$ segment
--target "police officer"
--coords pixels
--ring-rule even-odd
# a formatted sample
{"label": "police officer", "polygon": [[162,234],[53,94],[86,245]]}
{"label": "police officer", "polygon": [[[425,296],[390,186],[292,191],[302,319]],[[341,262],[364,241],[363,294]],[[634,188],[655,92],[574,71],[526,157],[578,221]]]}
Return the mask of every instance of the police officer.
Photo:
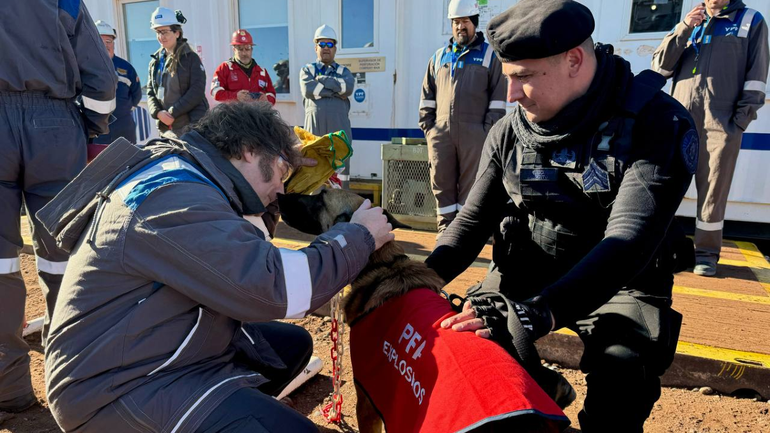
{"label": "police officer", "polygon": [[[462,210],[440,239],[426,263],[448,282],[469,266],[494,230],[493,263],[483,283],[471,290],[463,312],[446,320],[442,325],[496,339],[519,356],[522,338],[530,342],[564,326],[577,332],[586,346],[580,366],[587,376],[588,393],[579,417],[581,431],[640,432],[660,393],[660,378],[673,359],[682,316],[670,308],[674,269],[677,265],[672,246],[684,236],[671,223],[697,166],[698,137],[689,114],[678,102],[660,90],[666,82],[661,75],[647,70],[634,77],[627,62],[590,38],[595,24],[590,10],[576,1],[565,0],[523,0],[489,22],[487,38],[502,62],[502,70],[508,80],[508,101],[519,102],[515,110],[494,125],[485,143],[477,179]],[[540,369],[530,364],[534,378],[564,407],[575,396],[563,395],[558,381]],[[508,333],[518,326],[523,333]]]}
{"label": "police officer", "polygon": [[431,58],[423,81],[419,123],[427,139],[430,158],[432,188],[437,201],[437,219],[439,233],[443,232],[464,204],[475,178],[483,144],[487,134],[493,124],[505,115],[505,85],[499,61],[485,40],[482,32],[475,32],[479,22],[479,9],[476,0],[452,0],[448,7],[448,17],[452,22],[453,37],[448,44],[439,48]]}
{"label": "police officer", "polygon": [[43,335],[45,340],[50,319],[69,255],[62,252],[34,214],[53,197],[86,166],[86,140],[108,132],[108,117],[115,108],[115,92],[117,81],[113,66],[85,5],[79,0],[58,1],[27,0],[3,3],[3,16],[14,18],[0,25],[0,138],[0,263],[0,387],[0,412],[18,412],[29,408],[37,401],[32,389],[29,365],[29,347],[22,338],[26,291],[20,270],[19,254],[23,244],[19,226],[19,217],[23,198],[31,225],[39,279],[46,303],[46,317]]}
{"label": "police officer", "polygon": [[[351,126],[349,117],[350,103],[349,98],[354,90],[354,77],[348,68],[335,62],[335,57],[337,49],[337,35],[333,28],[327,25],[322,25],[316,30],[314,38],[317,61],[306,65],[300,70],[300,87],[304,98],[305,116],[304,129],[318,136],[342,130],[352,142]],[[343,172],[338,175],[344,187],[348,187],[350,168],[348,159]]]}
{"label": "police officer", "polygon": [[[132,111],[141,101],[142,94],[139,76],[134,68],[129,62],[115,54],[114,46],[117,32],[107,23],[99,19],[95,24],[114,66],[118,79],[118,84],[116,92],[116,107],[113,113],[115,119],[110,125],[110,130],[108,134],[101,135],[93,141],[98,145],[108,145],[118,138],[123,137],[136,144],[136,123],[132,115]],[[93,159],[97,154],[89,154],[89,159]],[[97,150],[103,150],[103,146]]]}

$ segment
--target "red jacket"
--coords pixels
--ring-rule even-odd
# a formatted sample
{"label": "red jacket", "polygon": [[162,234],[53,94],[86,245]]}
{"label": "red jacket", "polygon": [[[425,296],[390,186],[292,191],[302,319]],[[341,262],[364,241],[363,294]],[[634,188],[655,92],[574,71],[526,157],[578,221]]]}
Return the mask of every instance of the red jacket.
{"label": "red jacket", "polygon": [[364,389],[383,418],[386,430],[400,433],[413,432],[446,433],[460,431],[470,431],[489,422],[524,415],[539,415],[552,431],[560,431],[569,424],[568,418],[527,373],[502,347],[490,340],[478,337],[473,332],[458,332],[442,329],[439,325],[442,320],[454,314],[448,302],[429,289],[416,289],[386,303],[358,321],[351,327],[351,356],[355,380]]}
{"label": "red jacket", "polygon": [[238,91],[243,90],[262,93],[266,95],[269,102],[274,106],[276,101],[276,94],[269,74],[257,64],[254,65],[250,77],[231,59],[219,65],[214,74],[211,85],[211,95],[218,101],[236,100]]}

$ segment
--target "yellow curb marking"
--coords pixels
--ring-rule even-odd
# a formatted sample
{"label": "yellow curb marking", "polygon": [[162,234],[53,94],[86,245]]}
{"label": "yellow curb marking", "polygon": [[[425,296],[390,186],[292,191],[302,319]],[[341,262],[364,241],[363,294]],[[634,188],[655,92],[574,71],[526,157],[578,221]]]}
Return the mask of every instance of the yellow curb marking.
{"label": "yellow curb marking", "polygon": [[764,255],[758,249],[755,244],[748,242],[738,241],[734,241],[734,242],[747,261],[751,263],[757,267],[766,269],[770,268],[770,263],[766,260]]}
{"label": "yellow curb marking", "polygon": [[727,266],[740,267],[756,268],[765,269],[770,269],[770,265],[766,264],[760,264],[754,263],[747,261],[743,261],[727,259],[720,259],[718,264]]}
{"label": "yellow curb marking", "polygon": [[[766,368],[770,368],[770,355],[760,353],[734,350],[733,349],[721,348],[688,342],[679,340],[677,347],[677,353],[679,354],[715,360],[730,364],[739,364],[734,366],[727,365],[723,365],[719,375],[727,373],[733,378],[738,379],[742,376],[745,370],[745,366],[750,366]],[[572,330],[564,328],[555,332],[562,335],[577,336]]]}
{"label": "yellow curb marking", "polygon": [[276,244],[280,244],[292,247],[301,248],[308,246],[310,244],[309,242],[293,240],[289,239],[281,238],[273,238],[272,243]]}
{"label": "yellow curb marking", "polygon": [[[728,363],[739,364],[739,366],[744,366],[748,365],[757,367],[770,368],[770,355],[752,352],[734,350],[732,349],[721,348],[683,341],[678,341],[677,353],[687,355],[712,359]],[[737,379],[736,375],[742,375],[744,371],[733,371],[731,376]],[[730,367],[723,366],[720,375],[725,372],[730,372]]]}
{"label": "yellow curb marking", "polygon": [[727,292],[702,289],[680,286],[673,286],[673,293],[679,294],[696,296],[744,302],[759,304],[770,305],[770,297],[750,295]]}

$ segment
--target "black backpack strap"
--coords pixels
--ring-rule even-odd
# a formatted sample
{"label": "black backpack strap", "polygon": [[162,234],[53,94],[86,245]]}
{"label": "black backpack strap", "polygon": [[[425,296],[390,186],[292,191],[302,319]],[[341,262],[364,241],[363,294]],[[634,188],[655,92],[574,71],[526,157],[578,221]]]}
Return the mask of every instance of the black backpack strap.
{"label": "black backpack strap", "polygon": [[657,72],[648,69],[641,72],[634,77],[623,105],[623,109],[633,116],[636,116],[643,108],[666,84],[666,79]]}
{"label": "black backpack strap", "polygon": [[666,79],[658,73],[648,69],[641,72],[634,77],[622,106],[623,114],[615,119],[618,123],[613,132],[617,138],[613,141],[615,157],[624,165],[631,154],[632,146],[632,133],[635,123],[636,117],[642,110],[655,96],[665,85]]}

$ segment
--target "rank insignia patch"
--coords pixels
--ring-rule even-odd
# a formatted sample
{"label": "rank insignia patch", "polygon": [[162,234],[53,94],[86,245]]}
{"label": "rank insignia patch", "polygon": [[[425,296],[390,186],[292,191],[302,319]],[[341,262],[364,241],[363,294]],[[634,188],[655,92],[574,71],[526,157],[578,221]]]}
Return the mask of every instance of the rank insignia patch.
{"label": "rank insignia patch", "polygon": [[596,163],[593,159],[582,175],[583,181],[583,190],[586,192],[605,192],[610,191],[610,185],[609,174]]}
{"label": "rank insignia patch", "polygon": [[699,147],[699,140],[697,132],[692,128],[683,135],[681,142],[681,152],[684,163],[689,173],[693,175],[696,171],[698,163]]}

